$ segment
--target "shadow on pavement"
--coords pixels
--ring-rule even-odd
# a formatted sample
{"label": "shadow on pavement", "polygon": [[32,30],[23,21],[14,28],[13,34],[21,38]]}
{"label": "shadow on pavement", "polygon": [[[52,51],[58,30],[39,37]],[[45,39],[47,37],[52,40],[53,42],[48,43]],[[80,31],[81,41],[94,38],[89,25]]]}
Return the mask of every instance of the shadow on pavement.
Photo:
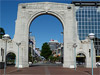
{"label": "shadow on pavement", "polygon": [[83,71],[89,74],[90,75],[92,74],[88,71]]}

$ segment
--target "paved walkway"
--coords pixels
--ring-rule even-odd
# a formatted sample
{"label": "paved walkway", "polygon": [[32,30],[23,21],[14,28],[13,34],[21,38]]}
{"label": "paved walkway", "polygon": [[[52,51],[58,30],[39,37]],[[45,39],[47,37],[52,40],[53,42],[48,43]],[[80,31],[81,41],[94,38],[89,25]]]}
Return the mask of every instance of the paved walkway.
{"label": "paved walkway", "polygon": [[[34,66],[32,67],[20,69],[19,70],[18,72],[17,68],[11,67],[7,67],[7,75],[91,75],[91,69],[83,68],[77,68],[76,72],[74,69],[64,68],[60,66]],[[95,70],[94,68],[94,75],[100,75],[100,68],[96,68]],[[0,75],[3,75],[3,69],[1,70],[0,68]]]}

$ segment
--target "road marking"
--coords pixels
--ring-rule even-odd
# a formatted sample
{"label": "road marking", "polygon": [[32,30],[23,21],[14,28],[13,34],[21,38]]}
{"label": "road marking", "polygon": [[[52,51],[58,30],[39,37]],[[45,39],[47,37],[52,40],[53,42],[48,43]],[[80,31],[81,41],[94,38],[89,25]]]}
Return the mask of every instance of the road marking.
{"label": "road marking", "polygon": [[51,75],[49,71],[47,66],[45,66],[45,75]]}

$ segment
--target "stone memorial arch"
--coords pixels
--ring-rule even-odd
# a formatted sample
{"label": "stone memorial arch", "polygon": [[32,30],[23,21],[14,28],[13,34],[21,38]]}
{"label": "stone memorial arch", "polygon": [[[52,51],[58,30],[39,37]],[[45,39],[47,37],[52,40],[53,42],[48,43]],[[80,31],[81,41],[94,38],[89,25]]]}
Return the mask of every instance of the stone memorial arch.
{"label": "stone memorial arch", "polygon": [[[53,15],[54,16],[58,18],[61,22],[63,27],[64,37],[64,60],[63,67],[68,67],[68,68],[72,66],[70,65],[74,65],[74,53],[73,44],[76,43],[77,43],[78,47],[77,46],[77,50],[80,49],[81,45],[83,44],[79,41],[77,30],[77,24],[75,12],[75,6],[72,4],[57,3],[49,2],[41,2],[37,3],[22,3],[18,5],[17,20],[16,19],[15,33],[14,37],[11,43],[11,46],[13,46],[6,49],[9,50],[13,50],[16,55],[16,68],[18,64],[18,48],[16,44],[16,43],[20,42],[22,44],[19,47],[19,63],[20,67],[27,67],[29,66],[28,61],[28,46],[29,32],[29,28],[31,23],[34,19],[40,15],[47,14]],[[86,48],[81,48],[82,50],[86,51],[87,48],[89,51],[90,45],[90,44],[87,39],[86,41],[87,43],[83,46]],[[91,60],[88,55],[86,55],[88,60],[87,61],[87,67],[91,67],[91,63],[90,65]]]}
{"label": "stone memorial arch", "polygon": [[[75,38],[76,32],[75,28],[76,29],[77,29],[75,24],[76,24],[74,5],[70,5],[59,3],[43,2],[39,2],[41,3],[25,3],[19,4],[18,9],[18,14],[16,22],[16,26],[14,38],[13,40],[17,42],[17,41],[21,42],[22,40],[24,43],[20,45],[23,46],[23,52],[24,56],[22,58],[24,59],[24,63],[23,66],[28,66],[28,43],[29,29],[31,22],[38,16],[44,14],[49,14],[53,15],[58,18],[61,22],[63,26],[64,32],[64,67],[68,67],[72,64],[74,63],[73,58],[73,56],[72,51],[69,50],[73,50],[72,46],[75,41],[74,39],[78,38],[76,36]],[[20,50],[21,52],[22,47]],[[21,59],[20,62],[22,61]]]}

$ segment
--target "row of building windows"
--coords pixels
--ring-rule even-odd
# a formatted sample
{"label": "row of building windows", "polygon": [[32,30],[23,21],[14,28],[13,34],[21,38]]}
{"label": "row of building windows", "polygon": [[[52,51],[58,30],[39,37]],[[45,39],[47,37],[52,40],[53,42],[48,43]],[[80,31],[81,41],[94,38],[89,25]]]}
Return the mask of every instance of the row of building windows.
{"label": "row of building windows", "polygon": [[97,38],[100,38],[100,33],[99,35],[100,31],[100,12],[98,12],[98,8],[94,6],[90,6],[84,7],[86,6],[82,7],[78,7],[80,8],[76,11],[76,18],[78,25],[78,31],[79,39],[82,40],[86,39],[86,37],[87,37],[89,33],[95,33]]}
{"label": "row of building windows", "polygon": [[96,56],[100,56],[100,11],[98,11],[98,8],[94,6],[86,6],[82,7],[78,7],[80,8],[76,11],[76,18],[77,22],[78,26],[77,24],[78,28],[77,26],[78,30],[78,33],[80,41],[81,40],[85,40],[88,36],[89,33],[94,33],[95,34],[94,45],[94,46],[96,50]]}

